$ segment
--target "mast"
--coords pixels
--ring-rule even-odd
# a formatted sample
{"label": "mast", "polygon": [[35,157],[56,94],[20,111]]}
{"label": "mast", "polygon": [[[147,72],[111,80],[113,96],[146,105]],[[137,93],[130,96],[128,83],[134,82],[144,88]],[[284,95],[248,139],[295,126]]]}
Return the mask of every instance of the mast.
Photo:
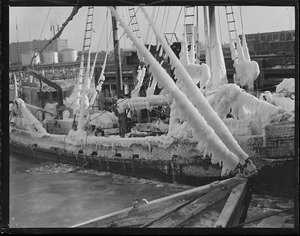
{"label": "mast", "polygon": [[[118,31],[117,22],[115,16],[114,17],[112,13],[112,19],[113,37],[114,52],[115,60],[116,78],[117,90],[117,94],[118,98],[121,98],[122,96],[122,73],[121,66],[120,51],[118,37]],[[113,7],[116,9],[116,6]]]}
{"label": "mast", "polygon": [[[113,14],[111,14],[112,20],[113,40],[114,51],[115,61],[116,79],[117,91],[117,95],[118,99],[123,98],[122,85],[122,74],[121,63],[120,52],[118,36],[118,30],[116,18]],[[119,131],[120,137],[124,137],[126,133],[129,128],[127,125],[127,119],[126,112],[121,112],[123,113],[118,113]],[[116,5],[112,7],[116,10]]]}
{"label": "mast", "polygon": [[19,43],[18,31],[18,27],[17,16],[16,18],[16,27],[17,41],[17,47],[18,59],[18,63],[22,63],[20,56]]}

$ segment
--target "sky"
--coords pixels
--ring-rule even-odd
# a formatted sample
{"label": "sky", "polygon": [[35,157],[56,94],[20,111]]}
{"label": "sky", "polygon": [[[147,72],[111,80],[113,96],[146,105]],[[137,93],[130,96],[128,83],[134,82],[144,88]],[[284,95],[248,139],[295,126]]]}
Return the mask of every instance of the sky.
{"label": "sky", "polygon": [[[9,43],[15,42],[30,41],[36,39],[50,39],[53,35],[50,30],[50,24],[61,26],[71,13],[73,7],[10,7],[9,16]],[[243,29],[245,34],[269,32],[295,29],[295,7],[289,7],[241,6],[243,7],[235,6],[233,8],[238,34],[241,34]],[[106,7],[95,7],[94,12],[92,44],[92,51],[112,49],[112,40],[108,40],[111,33],[111,16]],[[171,33],[175,32],[180,42],[182,38],[184,19],[184,7],[170,6],[157,7],[158,17],[154,19],[158,28],[162,32]],[[82,50],[85,27],[87,15],[87,7],[82,7],[72,21],[68,23],[60,38],[68,40],[68,47],[80,51]],[[229,42],[228,29],[224,6],[216,6],[216,13],[220,39],[224,43]],[[140,32],[145,43],[149,43],[150,39],[153,45],[155,42],[155,38],[151,33],[147,36],[148,25],[140,9],[139,9],[136,15]],[[200,41],[204,43],[203,6],[198,6],[199,18],[199,33]],[[120,41],[120,47],[126,49],[132,48],[132,44],[130,40],[122,37],[123,31],[120,26],[118,34]],[[118,7],[119,14],[128,24],[130,21],[128,7]],[[151,17],[154,7],[144,7]],[[139,7],[135,7],[136,11]],[[16,24],[18,29],[16,31]]]}

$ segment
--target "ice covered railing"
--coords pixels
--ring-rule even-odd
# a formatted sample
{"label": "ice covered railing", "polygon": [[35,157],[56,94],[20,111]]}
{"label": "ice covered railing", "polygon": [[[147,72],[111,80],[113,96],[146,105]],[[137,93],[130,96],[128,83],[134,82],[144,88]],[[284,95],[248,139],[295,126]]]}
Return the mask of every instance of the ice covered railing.
{"label": "ice covered railing", "polygon": [[11,112],[10,117],[10,123],[12,123],[18,127],[19,128],[28,131],[35,132],[43,134],[47,134],[47,132],[43,127],[41,123],[37,120],[27,108],[23,100],[17,97],[14,101]]}
{"label": "ice covered railing", "polygon": [[211,105],[218,114],[224,121],[229,113],[233,117],[229,119],[243,120],[250,119],[254,127],[253,128],[256,132],[256,134],[261,134],[263,125],[287,120],[292,116],[281,108],[260,100],[252,95],[248,93],[235,84],[227,84],[229,85],[224,85],[208,100]]}
{"label": "ice covered railing", "polygon": [[[212,128],[212,127],[208,125],[206,121],[187,97],[176,85],[173,80],[161,66],[146,48],[145,46],[141,44],[128,27],[126,23],[123,22],[114,8],[110,7],[111,12],[116,18],[124,30],[125,33],[133,42],[138,51],[139,58],[144,58],[149,65],[149,70],[158,81],[168,92],[171,99],[174,99],[172,104],[182,111],[186,117],[189,124],[193,131],[193,135],[198,141],[198,148],[212,154],[211,161],[213,163],[222,163],[222,176],[231,171],[237,167],[238,163],[245,164],[245,160],[249,157],[245,153],[239,157],[227,148]],[[191,96],[190,99],[196,94],[198,94],[199,90],[168,45],[164,38],[161,36],[148,15],[142,7],[141,8],[147,20],[155,32],[157,38],[162,44],[172,63],[173,68],[180,68],[178,74],[177,78],[181,77],[186,77],[190,82],[187,86]],[[209,113],[209,118],[218,117],[201,93],[202,96],[200,102],[206,104],[203,108],[203,113]],[[193,101],[198,105],[196,101],[199,97],[197,95]],[[238,146],[237,142],[232,138],[237,146]],[[253,165],[251,170],[256,169]],[[214,122],[215,118],[210,120]],[[243,150],[239,147],[241,152]],[[227,132],[231,135],[229,131]]]}
{"label": "ice covered railing", "polygon": [[166,97],[162,95],[150,95],[152,96],[144,97],[134,97],[130,99],[126,99],[125,101],[119,101],[117,109],[119,113],[120,113],[124,112],[127,108],[131,110],[138,110],[146,108],[149,110],[150,110],[154,107],[161,106],[165,105],[169,103],[169,99]]}

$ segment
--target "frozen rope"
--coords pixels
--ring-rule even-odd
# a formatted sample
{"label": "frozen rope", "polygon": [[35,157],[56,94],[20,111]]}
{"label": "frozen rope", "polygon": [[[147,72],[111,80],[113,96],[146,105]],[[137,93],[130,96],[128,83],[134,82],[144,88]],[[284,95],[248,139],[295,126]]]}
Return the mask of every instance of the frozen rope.
{"label": "frozen rope", "polygon": [[238,228],[247,224],[249,224],[257,221],[260,220],[271,217],[272,216],[276,215],[281,213],[290,211],[294,209],[294,207],[290,207],[292,208],[284,209],[284,210],[269,214],[270,215],[266,215],[255,219],[244,223],[239,224],[231,228]]}

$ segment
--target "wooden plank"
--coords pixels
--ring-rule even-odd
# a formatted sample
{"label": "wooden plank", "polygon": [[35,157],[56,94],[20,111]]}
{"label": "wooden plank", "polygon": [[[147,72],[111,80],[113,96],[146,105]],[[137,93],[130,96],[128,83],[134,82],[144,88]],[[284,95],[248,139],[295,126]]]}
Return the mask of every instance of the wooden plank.
{"label": "wooden plank", "polygon": [[204,210],[220,201],[222,199],[228,196],[230,192],[234,186],[228,186],[230,187],[225,187],[217,188],[213,190],[201,197],[192,202],[188,205],[171,214],[166,218],[154,223],[149,227],[168,227],[172,228],[174,227],[178,227],[193,217],[194,217]]}
{"label": "wooden plank", "polygon": [[245,182],[238,185],[233,189],[221,213],[215,225],[215,227],[227,227],[235,213],[239,204],[242,199],[243,194],[246,190],[246,187],[247,183],[245,180]]}
{"label": "wooden plank", "polygon": [[194,201],[196,200],[194,199],[190,199],[192,200],[189,200],[180,204],[179,206],[174,207],[174,206],[169,209],[164,213],[154,219],[150,221],[149,221],[140,227],[144,228],[149,226],[158,221],[163,219],[164,218],[168,216],[174,212],[178,211],[181,208],[189,204]]}
{"label": "wooden plank", "polygon": [[185,199],[186,200],[199,196],[199,197],[211,191],[216,188],[228,187],[232,186],[232,187],[243,181],[243,178],[235,177],[229,179],[198,187],[178,193],[162,198],[151,201],[146,205],[144,205],[138,208],[134,209],[132,207],[128,208],[102,216],[71,226],[71,228],[82,227],[101,227],[112,222],[137,214],[155,209],[155,208],[159,208],[165,205]]}
{"label": "wooden plank", "polygon": [[[111,221],[106,224],[101,225],[101,227],[121,227],[140,226],[144,225],[148,222],[150,221],[150,222],[154,221],[159,218],[160,218],[168,212],[170,211],[170,209],[178,208],[178,206],[183,205],[181,201],[173,203],[172,203],[161,206],[158,208],[144,212],[142,212],[128,216],[128,217],[117,220],[116,220],[112,222]],[[131,210],[134,211],[134,209]]]}

